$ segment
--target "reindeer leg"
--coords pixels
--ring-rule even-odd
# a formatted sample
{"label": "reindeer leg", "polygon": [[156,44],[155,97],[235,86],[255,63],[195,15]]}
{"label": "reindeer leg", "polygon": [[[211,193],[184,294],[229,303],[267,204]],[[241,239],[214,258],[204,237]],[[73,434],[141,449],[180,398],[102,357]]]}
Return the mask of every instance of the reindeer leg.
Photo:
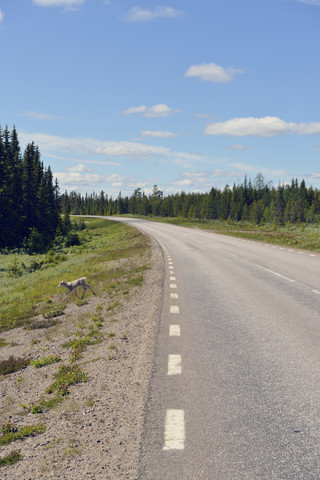
{"label": "reindeer leg", "polygon": [[86,287],[90,289],[94,296],[95,295],[96,295],[89,284],[86,284]]}
{"label": "reindeer leg", "polygon": [[77,288],[75,288],[74,291],[77,298],[79,299],[79,297],[77,293]]}
{"label": "reindeer leg", "polygon": [[83,294],[81,299],[83,299],[86,292],[86,288],[87,287],[83,286],[83,291],[84,289]]}

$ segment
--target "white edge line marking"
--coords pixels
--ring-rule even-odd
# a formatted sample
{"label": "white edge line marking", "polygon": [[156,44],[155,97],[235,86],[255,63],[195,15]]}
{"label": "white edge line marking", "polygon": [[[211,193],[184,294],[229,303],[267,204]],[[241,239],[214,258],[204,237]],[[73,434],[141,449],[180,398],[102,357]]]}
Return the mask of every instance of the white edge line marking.
{"label": "white edge line marking", "polygon": [[288,281],[293,283],[294,281],[295,283],[295,280],[289,279],[289,278],[282,275],[269,269],[268,269],[257,264],[255,264],[258,268],[263,269],[263,270],[268,272],[272,274],[280,277]]}
{"label": "white edge line marking", "polygon": [[181,450],[185,448],[184,444],[185,442],[185,427],[184,410],[178,410],[168,409],[166,412],[165,426],[164,439],[164,443],[163,450]]}
{"label": "white edge line marking", "polygon": [[170,325],[169,328],[169,336],[180,336],[181,334],[181,332],[180,325]]}
{"label": "white edge line marking", "polygon": [[178,314],[179,312],[179,307],[177,306],[170,306],[170,313],[174,314]]}
{"label": "white edge line marking", "polygon": [[182,372],[182,367],[181,362],[182,364],[182,358],[180,354],[170,354],[168,358],[168,368],[167,375],[180,375]]}
{"label": "white edge line marking", "polygon": [[170,298],[175,299],[179,298],[178,297],[178,294],[176,293],[171,293],[170,296]]}
{"label": "white edge line marking", "polygon": [[316,290],[312,290],[312,292],[317,294],[320,295],[320,292]]}

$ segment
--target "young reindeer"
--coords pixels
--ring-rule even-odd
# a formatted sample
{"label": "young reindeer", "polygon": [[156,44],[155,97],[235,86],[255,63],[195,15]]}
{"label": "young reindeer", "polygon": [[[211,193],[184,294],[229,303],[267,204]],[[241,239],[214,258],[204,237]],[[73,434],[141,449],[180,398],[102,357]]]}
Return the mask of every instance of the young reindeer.
{"label": "young reindeer", "polygon": [[77,297],[78,299],[77,289],[78,287],[82,287],[84,289],[83,294],[81,298],[81,300],[83,299],[86,292],[87,287],[88,288],[92,291],[93,295],[96,295],[93,291],[90,285],[86,283],[86,277],[83,277],[76,280],[69,282],[67,282],[64,280],[59,283],[58,288],[62,287],[66,287],[69,291],[66,294],[63,300],[64,301],[69,294],[74,290]]}

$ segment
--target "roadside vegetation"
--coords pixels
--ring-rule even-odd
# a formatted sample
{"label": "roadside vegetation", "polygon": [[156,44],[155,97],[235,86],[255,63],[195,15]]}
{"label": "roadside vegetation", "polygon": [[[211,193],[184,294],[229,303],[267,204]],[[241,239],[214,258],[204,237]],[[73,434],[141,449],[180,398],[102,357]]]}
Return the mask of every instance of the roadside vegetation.
{"label": "roadside vegetation", "polygon": [[[2,284],[2,293],[0,303],[0,332],[19,326],[28,326],[32,329],[39,328],[46,328],[46,323],[59,320],[59,316],[63,315],[65,305],[62,301],[65,292],[58,291],[58,284],[63,279],[67,281],[86,275],[91,283],[98,286],[98,290],[102,291],[107,289],[116,290],[124,280],[124,271],[113,272],[111,281],[107,273],[108,262],[130,257],[139,253],[143,253],[146,247],[146,240],[140,233],[125,225],[100,219],[87,218],[80,223],[85,227],[78,231],[79,245],[66,246],[60,245],[44,254],[11,253],[7,250],[0,255],[1,259],[0,280]],[[130,274],[126,278],[126,283],[139,282],[139,272]],[[34,321],[35,316],[42,314],[44,319]],[[65,303],[73,301],[70,294]],[[77,227],[79,220],[72,222]]]}

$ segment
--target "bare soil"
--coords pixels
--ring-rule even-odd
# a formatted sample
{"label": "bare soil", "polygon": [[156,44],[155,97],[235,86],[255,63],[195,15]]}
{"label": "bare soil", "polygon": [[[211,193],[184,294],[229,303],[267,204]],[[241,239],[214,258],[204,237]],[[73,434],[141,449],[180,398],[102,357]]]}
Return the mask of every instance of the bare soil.
{"label": "bare soil", "polygon": [[70,364],[70,350],[63,345],[76,337],[76,332],[87,329],[92,315],[101,317],[103,325],[100,331],[103,335],[102,342],[94,345],[88,345],[77,364],[89,375],[87,381],[70,387],[70,394],[59,404],[38,414],[27,413],[20,404],[33,404],[42,398],[47,387],[52,383],[61,362],[36,369],[31,365],[20,371],[0,377],[0,422],[13,422],[19,430],[22,426],[44,423],[47,427],[44,433],[13,442],[0,448],[0,457],[4,457],[14,450],[20,451],[22,458],[14,465],[0,467],[1,480],[28,480],[49,479],[82,480],[86,479],[99,480],[137,480],[145,409],[154,356],[154,349],[162,300],[162,286],[164,275],[164,264],[161,248],[152,240],[151,245],[151,258],[145,258],[135,261],[149,264],[151,268],[145,272],[143,285],[121,293],[120,306],[109,308],[115,300],[106,292],[100,292],[94,297],[88,290],[85,298],[89,304],[76,306],[74,294],[70,295],[64,315],[57,318],[58,324],[50,328],[31,330],[20,328],[0,334],[10,344],[0,348],[0,360],[28,355],[35,359],[52,355],[59,355],[65,365]]}

